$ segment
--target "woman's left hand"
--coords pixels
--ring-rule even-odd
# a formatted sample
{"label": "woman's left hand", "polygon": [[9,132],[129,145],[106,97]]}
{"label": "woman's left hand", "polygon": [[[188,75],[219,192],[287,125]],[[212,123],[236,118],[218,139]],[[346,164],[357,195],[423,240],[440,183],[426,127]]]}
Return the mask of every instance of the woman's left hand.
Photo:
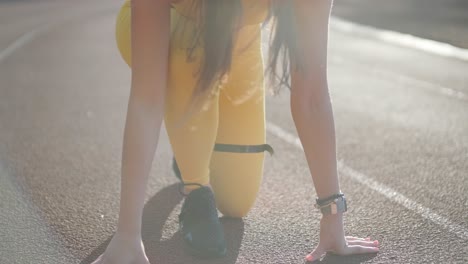
{"label": "woman's left hand", "polygon": [[351,255],[358,254],[377,253],[379,250],[379,242],[376,240],[373,241],[369,238],[362,238],[349,236],[345,236],[343,226],[343,214],[338,214],[336,215],[326,215],[322,217],[320,224],[320,240],[318,245],[311,253],[306,256],[306,260],[310,262],[318,260],[322,257],[322,255],[328,252],[338,255]]}

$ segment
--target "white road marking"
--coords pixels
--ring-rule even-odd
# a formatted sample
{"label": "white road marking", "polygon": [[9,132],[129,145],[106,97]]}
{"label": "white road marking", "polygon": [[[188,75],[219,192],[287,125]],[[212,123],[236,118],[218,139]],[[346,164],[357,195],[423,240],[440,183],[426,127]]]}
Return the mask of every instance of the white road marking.
{"label": "white road marking", "polygon": [[330,24],[331,28],[341,32],[370,37],[381,41],[401,46],[406,47],[449,58],[454,58],[468,62],[468,49],[459,48],[449,44],[423,38],[388,30],[379,29],[374,27],[361,25],[335,17],[333,17]]}
{"label": "white road marking", "polygon": [[[393,189],[347,166],[343,161],[338,161],[338,168],[341,175],[348,177],[373,190],[381,194],[390,200],[398,204],[428,220],[446,229],[460,238],[468,240],[468,230],[462,226],[453,223],[448,219],[435,213],[430,209],[410,199]],[[302,145],[299,138],[289,133],[278,126],[268,121],[267,126],[267,131],[273,135],[302,150]]]}
{"label": "white road marking", "polygon": [[331,58],[331,62],[338,65],[342,65],[349,64],[346,66],[353,65],[357,65],[362,66],[362,70],[367,71],[379,76],[385,77],[388,79],[401,81],[409,84],[413,86],[420,87],[424,89],[429,89],[446,96],[461,100],[468,100],[468,94],[461,91],[438,84],[419,79],[403,74],[388,70],[379,69],[366,67],[365,63],[361,63],[354,61],[349,61],[337,55],[333,55]]}
{"label": "white road marking", "polygon": [[468,100],[468,95],[458,90],[441,85],[418,79],[402,74],[385,70],[376,69],[372,69],[373,73],[378,75],[385,76],[388,78],[392,78],[395,80],[403,81],[404,82],[427,89],[430,89],[443,95],[461,100]]}
{"label": "white road marking", "polygon": [[47,25],[42,27],[41,27],[31,31],[27,32],[17,39],[6,48],[0,51],[0,63],[7,58],[17,50],[26,44],[32,41],[37,35],[46,30],[49,26]]}
{"label": "white road marking", "polygon": [[[379,40],[412,48],[438,55],[468,61],[468,50],[458,48],[448,44],[420,38],[396,32],[385,30],[380,30],[372,27],[360,25],[337,18],[332,18],[331,27],[336,30],[349,33],[356,33],[374,37]],[[397,203],[427,219],[447,229],[462,239],[468,239],[468,230],[461,226],[453,223],[449,220],[433,212],[429,209],[413,201],[394,190],[347,166],[341,160],[339,163],[339,169],[343,174],[380,193],[389,199]],[[0,52],[0,63],[7,58],[17,50],[34,39],[38,34],[47,29],[50,25],[47,25],[26,33],[15,41],[9,46]],[[269,122],[266,129],[274,135],[301,149],[303,148],[299,139],[285,131],[281,128]]]}

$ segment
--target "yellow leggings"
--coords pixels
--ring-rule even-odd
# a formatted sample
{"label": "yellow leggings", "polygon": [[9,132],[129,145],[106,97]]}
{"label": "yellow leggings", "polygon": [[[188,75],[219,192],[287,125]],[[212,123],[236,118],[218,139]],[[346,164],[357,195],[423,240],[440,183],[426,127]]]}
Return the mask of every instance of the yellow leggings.
{"label": "yellow leggings", "polygon": [[[228,80],[220,86],[219,92],[207,97],[205,106],[189,116],[188,120],[180,125],[180,121],[189,102],[197,80],[195,74],[200,65],[199,52],[195,60],[188,62],[186,52],[183,48],[187,38],[185,29],[172,34],[169,64],[168,85],[165,114],[165,124],[173,151],[185,183],[211,184],[214,192],[218,208],[224,215],[232,217],[242,217],[246,215],[254,203],[258,192],[263,172],[264,152],[222,152],[214,150],[215,144],[245,145],[265,145],[265,94],[263,78],[263,65],[261,52],[260,25],[242,27],[236,42],[231,69]],[[117,17],[116,32],[117,45],[124,60],[130,67],[131,56],[130,33],[131,13],[129,1],[126,1]],[[177,22],[186,19],[172,9],[171,16],[171,28],[174,29]]]}

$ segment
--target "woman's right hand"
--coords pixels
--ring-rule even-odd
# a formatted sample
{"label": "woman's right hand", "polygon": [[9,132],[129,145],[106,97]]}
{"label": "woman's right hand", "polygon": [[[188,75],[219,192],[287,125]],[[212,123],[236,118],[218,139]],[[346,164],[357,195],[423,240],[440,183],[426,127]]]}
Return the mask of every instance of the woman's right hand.
{"label": "woman's right hand", "polygon": [[343,225],[343,213],[340,214],[323,216],[320,223],[320,235],[319,242],[315,249],[310,254],[305,257],[308,262],[313,262],[321,259],[324,254],[328,252],[338,255],[343,255],[366,254],[379,252],[379,243],[377,240],[373,241],[368,238],[361,238],[349,236],[345,236]]}
{"label": "woman's right hand", "polygon": [[92,264],[150,264],[145,252],[144,246],[141,238],[135,236],[131,236],[119,233],[116,233],[111,240],[104,253],[97,258]]}

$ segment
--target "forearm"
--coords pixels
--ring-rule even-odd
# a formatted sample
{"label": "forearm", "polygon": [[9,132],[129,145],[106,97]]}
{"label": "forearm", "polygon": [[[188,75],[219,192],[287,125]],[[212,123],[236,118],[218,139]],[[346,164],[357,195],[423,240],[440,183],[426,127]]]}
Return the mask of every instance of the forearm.
{"label": "forearm", "polygon": [[147,182],[152,162],[158,141],[162,121],[164,113],[164,103],[167,81],[167,67],[169,44],[170,9],[169,1],[131,0],[131,27],[132,81],[125,128],[123,144],[121,178],[121,193],[118,231],[132,235],[141,235],[141,225]]}
{"label": "forearm", "polygon": [[[314,93],[310,98],[306,98],[292,94],[291,99],[291,109],[294,121],[303,147],[313,180],[318,197],[322,198],[327,197],[340,191],[337,169],[335,131],[334,120],[331,102],[328,92],[326,80],[317,85],[326,87],[315,87],[297,88],[292,90],[308,89],[314,89],[321,92]],[[305,84],[294,84],[297,85],[307,85]]]}
{"label": "forearm", "polygon": [[122,158],[121,181],[121,190],[120,209],[118,231],[133,235],[140,235],[141,231],[141,223],[148,177],[151,167],[158,141],[162,120],[162,112],[159,107],[153,106],[149,106],[135,100],[130,99],[128,106],[127,116],[124,135]]}
{"label": "forearm", "polygon": [[298,133],[301,140],[316,190],[319,198],[327,197],[340,191],[337,169],[335,132],[333,112],[328,87],[327,73],[328,35],[328,26],[332,0],[311,1],[305,0],[295,0],[296,23],[298,35],[298,51],[296,59],[291,65],[300,64],[298,68],[293,68],[291,75],[292,79],[291,109]]}

